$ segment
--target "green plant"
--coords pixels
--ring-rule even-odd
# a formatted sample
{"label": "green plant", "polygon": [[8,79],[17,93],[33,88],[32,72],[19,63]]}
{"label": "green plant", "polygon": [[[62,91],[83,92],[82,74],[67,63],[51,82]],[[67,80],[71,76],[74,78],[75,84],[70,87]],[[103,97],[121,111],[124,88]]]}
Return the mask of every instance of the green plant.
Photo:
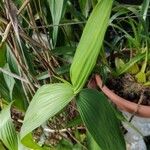
{"label": "green plant", "polygon": [[[100,1],[95,5],[95,1],[92,2],[94,8],[85,27],[80,41],[76,51],[70,71],[71,84],[58,76],[58,74],[51,63],[55,62],[56,66],[58,64],[54,56],[49,54],[48,49],[56,47],[58,32],[58,28],[54,24],[58,24],[63,16],[67,2],[62,0],[62,3],[48,1],[49,8],[39,0],[36,4],[33,0],[33,11],[31,8],[32,3],[17,1],[17,5],[22,6],[18,12],[13,6],[15,4],[11,3],[9,15],[11,21],[8,25],[1,43],[1,56],[8,56],[6,57],[2,57],[1,66],[1,70],[4,74],[0,77],[4,82],[0,87],[5,88],[1,94],[4,99],[8,102],[8,100],[15,100],[16,106],[18,105],[14,95],[14,85],[22,91],[25,102],[21,101],[22,105],[20,108],[27,109],[23,125],[21,129],[20,138],[18,136],[18,141],[21,141],[24,145],[33,149],[43,149],[33,142],[31,134],[33,130],[42,124],[51,117],[58,113],[62,109],[75,97],[77,98],[77,104],[81,116],[91,135],[101,148],[106,150],[113,146],[116,149],[125,149],[125,146],[122,134],[119,128],[119,122],[115,114],[115,111],[102,94],[94,90],[83,90],[83,88],[96,63],[96,60],[99,54],[105,33],[107,27],[112,6],[112,1],[105,0],[107,1]],[[46,13],[41,9],[42,7],[46,9],[50,9],[54,28],[53,29],[53,42],[50,46],[46,44],[41,33],[37,29],[36,22],[37,21],[29,18],[34,18],[35,12],[38,11],[39,20],[43,19],[46,25],[48,20],[43,16],[48,15],[48,10]],[[65,83],[57,83],[45,85],[39,88],[41,83],[33,76],[37,74],[36,66],[30,65],[30,60],[34,60],[32,56],[39,58],[43,63],[43,67],[58,80],[59,79]],[[8,125],[6,121],[1,128],[0,133],[0,138],[8,149],[19,149],[20,144],[17,141],[17,136],[11,121]],[[99,127],[95,124],[94,129],[90,119],[92,117],[96,122],[97,120],[102,128],[109,122],[113,124],[113,131],[109,125],[104,129],[104,134],[108,134],[107,136],[103,136]],[[17,29],[23,27],[28,28],[29,25],[35,28],[35,33],[31,33],[34,35],[34,40],[29,38],[30,32],[29,35],[22,29]],[[21,10],[27,6],[27,10],[22,18],[22,27],[16,20],[16,15],[20,15]],[[2,110],[0,118],[1,120],[6,115],[9,122],[10,118],[10,105],[7,109],[7,114],[5,114],[5,109]],[[4,25],[7,25],[8,21],[1,17],[2,24],[1,29],[2,33],[4,30]],[[15,136],[12,141],[7,144],[9,140],[6,134],[10,129],[14,131],[8,134],[10,137]],[[15,37],[12,32],[9,40],[7,37],[11,28],[11,23]],[[27,51],[33,49],[34,55],[30,55]],[[6,65],[6,59],[10,58],[10,63]],[[39,79],[44,79],[48,78],[43,76],[38,76]],[[19,78],[21,80],[16,82],[15,78]],[[30,98],[35,94],[31,102],[30,103]],[[10,95],[4,93],[9,90]],[[113,138],[115,132],[117,140]],[[96,99],[92,100],[94,95],[96,95]],[[13,10],[17,14],[11,14]],[[42,50],[36,50],[38,46]],[[40,89],[35,93],[37,87]],[[99,109],[92,109],[95,107],[99,107]],[[1,8],[3,8],[3,3],[1,3]],[[29,103],[29,106],[25,105],[25,103]],[[31,23],[26,20],[30,19]],[[6,10],[2,9],[2,13]],[[19,34],[18,30],[22,30]],[[43,44],[39,44],[40,40]],[[106,116],[103,118],[103,113]],[[102,116],[99,118],[98,114]],[[100,12],[106,12],[103,14]],[[7,45],[5,42],[7,39]],[[13,43],[9,42],[13,40]],[[23,78],[17,75],[23,76]],[[9,85],[11,80],[11,86]],[[85,15],[87,18],[87,13]],[[96,120],[93,118],[96,117]],[[45,29],[44,31],[46,35]]]}
{"label": "green plant", "polygon": [[[146,85],[148,85],[148,79],[147,72],[149,72],[149,68],[148,70],[149,64],[149,60],[150,56],[149,51],[149,28],[148,23],[149,25],[149,20],[147,17],[147,15],[149,7],[149,1],[145,0],[142,4],[141,6],[142,7],[126,5],[128,6],[121,5],[117,5],[113,8],[114,14],[111,18],[110,21],[110,26],[113,28],[114,32],[120,33],[116,35],[118,36],[113,40],[111,44],[106,41],[106,44],[112,49],[116,49],[114,50],[110,50],[111,52],[110,53],[112,54],[116,52],[122,54],[126,51],[127,51],[131,54],[127,55],[130,57],[123,56],[120,58],[116,58],[115,62],[116,68],[116,72],[114,69],[113,72],[115,76],[119,76],[125,73],[129,73],[133,74],[137,81],[137,82],[142,83]],[[124,24],[125,24],[128,31],[124,30]],[[119,20],[116,24],[115,21],[118,19]],[[127,13],[130,17],[126,17]],[[120,19],[117,17],[121,16]],[[119,13],[118,9],[120,9]],[[125,48],[123,47],[125,44]]]}
{"label": "green plant", "polygon": [[[93,137],[102,149],[109,149],[110,147],[114,147],[114,149],[125,149],[125,145],[119,127],[119,123],[115,115],[114,111],[106,100],[105,99],[103,103],[104,106],[103,109],[99,110],[99,114],[104,114],[107,116],[103,119],[99,120],[99,123],[105,126],[105,124],[108,121],[113,122],[115,128],[112,131],[110,126],[104,130],[110,135],[107,137],[102,136],[100,130],[97,129],[100,128],[96,126],[93,128],[90,122],[91,116],[88,114],[93,114],[92,119],[96,114],[90,104],[91,100],[93,96],[92,95],[97,94],[97,99],[104,99],[103,95],[99,94],[97,91],[91,90],[82,92],[82,89],[96,62],[96,58],[98,57],[99,52],[104,36],[108,22],[112,4],[112,2],[108,1],[100,1],[94,9],[88,21],[84,30],[73,61],[70,72],[71,72],[71,76],[72,86],[64,80],[65,83],[49,85],[42,86],[35,95],[29,106],[25,116],[24,122],[21,131],[21,139],[23,143],[26,141],[26,137],[30,132],[43,123],[50,117],[51,117],[57,113],[65,106],[71,101],[71,99],[81,91],[81,98],[79,97],[77,104],[79,108],[81,116],[87,127],[89,131]],[[116,134],[117,140],[113,138],[113,131],[115,130]],[[107,144],[101,144],[104,143],[98,139],[100,139],[100,135]],[[84,97],[82,101],[82,93],[87,94],[86,99]],[[93,101],[93,107],[96,106],[96,99]],[[108,108],[112,114],[111,117],[108,118],[109,115]],[[100,13],[102,10],[105,11],[104,16]],[[110,142],[108,138],[112,137]],[[112,132],[108,132],[109,128]],[[94,33],[92,38],[91,33]],[[99,119],[98,115],[96,120]],[[89,93],[90,91],[91,95],[91,98]],[[85,120],[86,117],[89,120]],[[107,102],[105,105],[105,100]],[[86,42],[89,41],[89,44]],[[93,41],[93,37],[95,38]],[[43,118],[43,114],[45,114]],[[114,145],[113,143],[117,143]],[[30,145],[27,146],[31,147]],[[99,19],[96,18],[101,18]],[[83,105],[82,103],[83,100]],[[95,101],[95,105],[94,102]]]}
{"label": "green plant", "polygon": [[[121,22],[114,24],[115,19],[120,16],[134,13],[138,17],[140,9],[135,6],[131,7],[125,6],[121,6],[117,4],[112,8],[113,0],[87,0],[75,2],[76,6],[75,8],[72,0],[48,0],[43,3],[43,0],[31,1],[27,0],[23,2],[16,0],[10,7],[16,4],[16,8],[10,8],[10,12],[6,13],[3,2],[0,2],[0,14],[4,14],[0,16],[0,30],[4,35],[2,34],[0,49],[0,79],[0,93],[2,106],[14,101],[13,106],[25,112],[25,118],[20,133],[16,133],[12,122],[10,118],[10,107],[3,107],[0,116],[0,121],[3,122],[0,126],[0,138],[4,145],[9,149],[24,149],[43,149],[50,149],[45,147],[40,147],[33,139],[33,131],[49,119],[56,115],[75,99],[76,104],[80,115],[79,122],[84,123],[87,129],[90,142],[89,149],[102,149],[107,150],[114,149],[126,149],[124,139],[120,129],[120,120],[115,109],[111,105],[103,94],[95,90],[85,88],[88,79],[91,74],[99,56],[103,57],[102,61],[106,66],[110,68],[106,59],[105,44],[103,48],[103,42],[106,30],[109,24],[116,30],[120,30],[122,34],[120,38],[115,38],[112,45],[105,41],[110,47],[116,48],[118,43],[121,50],[121,40],[126,38],[128,39],[127,46],[131,48],[136,48],[136,56],[124,63],[121,59],[116,60],[117,71],[113,70],[116,75],[120,75],[129,70],[141,60],[146,60],[143,66],[147,66],[149,56],[148,49],[144,52],[141,52],[141,46],[148,48],[149,38],[145,33],[147,32],[146,25],[146,20],[145,16],[148,11],[148,1],[144,1],[141,14],[144,16],[139,18],[138,22],[129,17],[126,22],[132,27],[134,37],[123,29]],[[57,146],[65,145],[70,148],[75,147],[68,141],[62,140]],[[86,148],[77,141],[77,147]],[[111,10],[116,13],[109,19]],[[78,120],[73,120],[73,124],[78,125]],[[147,37],[145,47],[145,36]],[[87,17],[88,20],[84,28]],[[78,32],[76,32],[75,28],[78,28]],[[81,38],[80,37],[82,30],[83,32]],[[15,11],[14,15],[11,10]],[[101,66],[100,69],[106,68]],[[2,119],[7,116],[6,120]],[[137,24],[140,27],[136,28]],[[145,74],[145,69],[143,69]],[[91,9],[92,13],[90,14]],[[80,40],[78,45],[79,38]]]}

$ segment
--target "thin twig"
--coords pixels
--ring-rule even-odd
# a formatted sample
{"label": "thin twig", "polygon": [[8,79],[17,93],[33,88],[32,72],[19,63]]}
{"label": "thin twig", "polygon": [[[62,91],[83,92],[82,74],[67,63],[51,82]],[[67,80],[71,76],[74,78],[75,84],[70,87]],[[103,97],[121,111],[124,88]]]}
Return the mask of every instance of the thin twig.
{"label": "thin twig", "polygon": [[[78,22],[70,22],[66,23],[54,24],[45,25],[33,27],[33,26],[22,28],[26,30],[33,29],[39,29],[52,27],[59,26],[66,26],[73,25],[84,24],[88,22],[86,21],[80,21]],[[137,15],[139,16],[132,16],[128,17],[130,16],[124,17],[119,17],[114,20],[121,20],[125,19],[132,18],[142,17],[142,15]],[[150,16],[150,15],[146,15],[147,17]]]}
{"label": "thin twig", "polygon": [[27,27],[22,29],[34,29],[47,28],[57,26],[64,26],[73,25],[80,24],[84,24],[88,21],[82,21],[80,22],[73,22],[65,23],[55,24],[45,25],[33,27],[34,26],[31,27]]}

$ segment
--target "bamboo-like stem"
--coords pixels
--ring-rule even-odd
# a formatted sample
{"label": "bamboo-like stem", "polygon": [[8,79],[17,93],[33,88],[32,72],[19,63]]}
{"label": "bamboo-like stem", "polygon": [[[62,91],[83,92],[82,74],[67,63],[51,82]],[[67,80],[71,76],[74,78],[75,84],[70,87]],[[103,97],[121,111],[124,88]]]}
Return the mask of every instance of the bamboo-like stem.
{"label": "bamboo-like stem", "polygon": [[[11,20],[7,25],[6,29],[5,30],[3,38],[0,44],[0,48],[1,48],[3,44],[6,40],[10,31],[12,25]],[[25,1],[20,8],[17,13],[18,16],[22,11],[28,4],[30,1],[31,0],[25,0]]]}

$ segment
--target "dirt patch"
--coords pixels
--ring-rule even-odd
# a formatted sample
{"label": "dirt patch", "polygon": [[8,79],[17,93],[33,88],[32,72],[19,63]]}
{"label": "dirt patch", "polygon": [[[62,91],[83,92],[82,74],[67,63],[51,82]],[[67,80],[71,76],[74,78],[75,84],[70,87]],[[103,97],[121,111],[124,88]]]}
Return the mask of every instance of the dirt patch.
{"label": "dirt patch", "polygon": [[150,106],[150,87],[148,86],[144,86],[141,84],[136,82],[134,78],[135,77],[133,77],[129,74],[125,74],[125,75],[121,77],[114,79],[116,78],[111,79],[106,83],[109,88],[115,92],[113,93],[115,93],[120,96],[128,100],[133,102],[138,103],[139,100],[141,96],[142,93],[143,97],[142,102],[141,104]]}

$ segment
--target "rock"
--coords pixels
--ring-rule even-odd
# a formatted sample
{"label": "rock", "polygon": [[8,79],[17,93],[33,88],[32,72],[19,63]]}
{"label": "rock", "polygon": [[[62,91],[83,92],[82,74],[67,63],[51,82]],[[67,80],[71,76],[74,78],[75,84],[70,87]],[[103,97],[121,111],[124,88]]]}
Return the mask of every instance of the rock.
{"label": "rock", "polygon": [[[143,118],[135,116],[132,120],[131,123],[135,127],[136,127],[138,131],[142,133],[142,135],[125,123],[123,123],[123,125],[126,129],[128,131],[126,135],[125,133],[125,139],[127,143],[127,150],[147,150],[146,145],[143,139],[143,136],[147,136],[150,135],[150,119],[148,118]],[[126,117],[129,120],[131,116],[132,115],[126,112],[123,112],[123,113]]]}

